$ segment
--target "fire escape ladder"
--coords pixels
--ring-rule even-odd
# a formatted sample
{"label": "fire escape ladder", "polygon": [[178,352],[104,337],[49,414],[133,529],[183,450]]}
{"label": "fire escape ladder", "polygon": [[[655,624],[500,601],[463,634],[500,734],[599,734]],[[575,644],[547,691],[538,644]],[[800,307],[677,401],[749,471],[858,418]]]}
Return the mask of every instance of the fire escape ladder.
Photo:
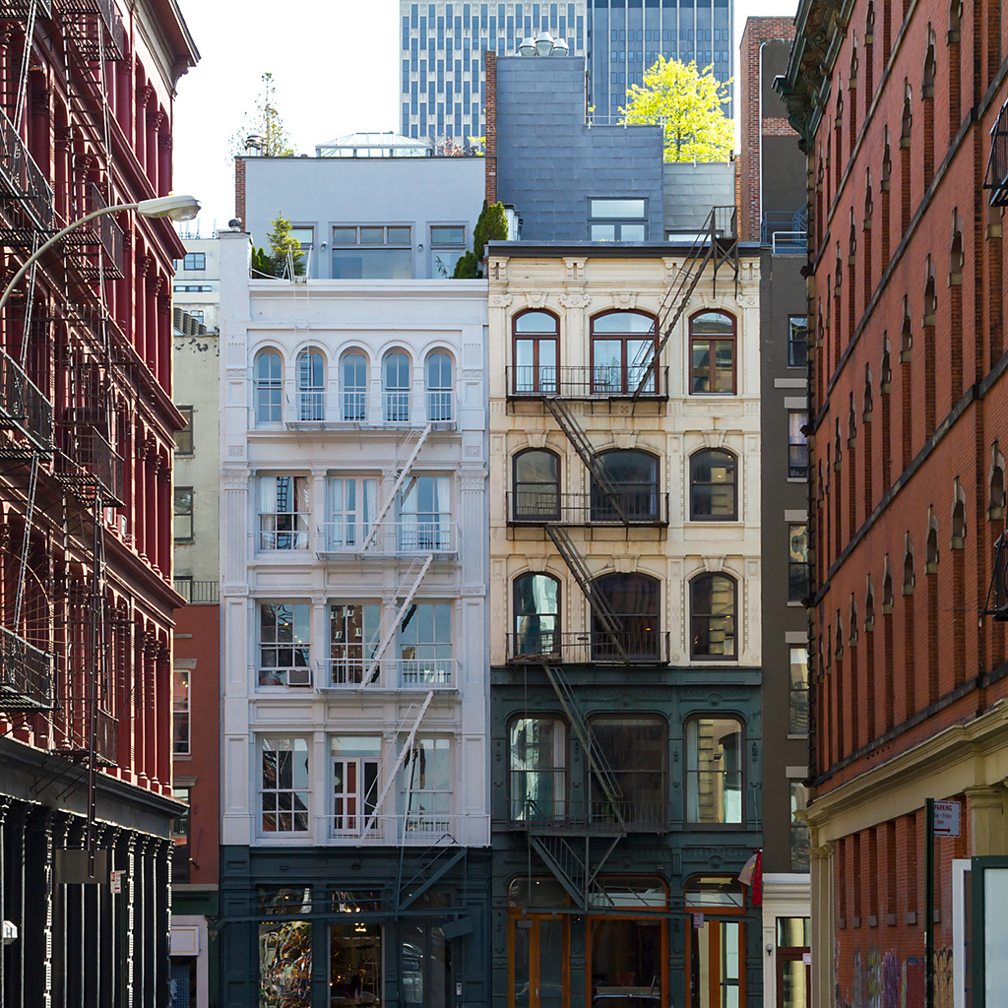
{"label": "fire escape ladder", "polygon": [[104,679],[104,664],[108,657],[105,644],[104,553],[104,524],[101,519],[101,490],[95,492],[90,612],[89,617],[89,646],[86,707],[86,744],[88,785],[87,800],[88,804],[84,847],[88,851],[89,873],[94,876],[96,840],[95,827],[96,807],[99,682]]}
{"label": "fire escape ladder", "polygon": [[685,257],[676,283],[668,289],[659,308],[657,327],[660,338],[648,356],[634,364],[640,376],[633,398],[636,403],[653,375],[657,380],[657,366],[666,345],[681,317],[708,264],[713,264],[713,277],[715,292],[718,272],[722,266],[728,266],[732,271],[737,295],[739,265],[736,221],[738,212],[734,206],[716,206],[711,208],[704,225]]}
{"label": "fire escape ladder", "polygon": [[598,619],[604,633],[608,636],[615,651],[623,662],[629,662],[621,637],[623,628],[618,615],[613,611],[607,600],[595,585],[590,572],[565,529],[556,525],[546,525],[545,530],[564,560],[589,603],[592,615]]}
{"label": "fire escape ladder", "polygon": [[380,491],[377,511],[361,547],[361,552],[366,552],[376,539],[381,525],[394,503],[432,428],[432,423],[428,422],[422,429],[414,429],[410,431],[405,441],[399,448],[392,472],[383,482]]}
{"label": "fire escape ladder", "polygon": [[377,650],[369,659],[366,683],[371,684],[379,677],[380,662],[395,636],[402,621],[408,611],[417,590],[433,561],[433,554],[427,554],[413,560],[403,577],[402,583],[406,586],[402,596],[403,600],[392,623],[388,626],[379,643]]}
{"label": "fire escape ladder", "polygon": [[[607,822],[612,818],[620,835],[625,835],[626,826],[621,807],[622,793],[606,754],[596,741],[581,711],[573,688],[559,666],[545,663],[544,669],[585,755],[590,773],[598,783],[605,805],[600,811]],[[587,813],[589,820],[594,814],[590,807]]]}
{"label": "fire escape ladder", "polygon": [[409,878],[404,883],[403,878],[405,863],[405,844],[401,845],[399,879],[397,887],[397,911],[402,911],[408,908],[451,870],[457,864],[466,857],[467,848],[456,846],[456,841],[449,833],[445,833],[440,839],[422,852],[419,863]]}
{"label": "fire escape ladder", "polygon": [[[372,811],[366,822],[362,835],[367,836],[373,828],[399,772],[408,754],[412,749],[419,726],[433,699],[434,693],[431,689],[420,705],[407,737],[386,777]],[[416,705],[411,705],[408,713],[414,709]]]}
{"label": "fire escape ladder", "polygon": [[581,910],[586,909],[586,889],[589,873],[583,858],[566,837],[554,834],[529,834],[529,842],[556,878],[576,903]]}
{"label": "fire escape ladder", "polygon": [[545,404],[572,445],[591,475],[594,485],[606,498],[608,505],[624,525],[630,524],[621,504],[619,492],[608,477],[585,431],[567,403],[557,397],[547,397]]}

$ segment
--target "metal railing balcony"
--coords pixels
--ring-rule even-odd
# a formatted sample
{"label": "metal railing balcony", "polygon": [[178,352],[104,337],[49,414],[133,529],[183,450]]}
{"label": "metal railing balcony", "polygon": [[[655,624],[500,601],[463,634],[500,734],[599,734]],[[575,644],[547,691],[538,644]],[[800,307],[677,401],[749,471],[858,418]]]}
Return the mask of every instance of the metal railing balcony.
{"label": "metal railing balcony", "polygon": [[0,628],[0,712],[50,710],[54,703],[54,659],[52,655],[36,647],[6,628]]}
{"label": "metal railing balcony", "polygon": [[804,254],[807,249],[808,216],[806,206],[792,211],[765,211],[761,220],[761,246],[772,248],[773,254]]}
{"label": "metal railing balcony", "polygon": [[564,797],[544,798],[524,798],[513,792],[508,808],[511,823],[535,831],[583,831],[620,832],[623,825],[629,830],[646,831],[658,831],[668,827],[668,804],[661,799],[649,800],[571,800]]}
{"label": "metal railing balcony", "polygon": [[600,400],[633,399],[638,385],[646,378],[638,399],[663,401],[668,399],[668,368],[657,368],[657,381],[645,362],[624,367],[594,366],[551,366],[513,365],[506,368],[507,398],[517,400],[540,400],[550,398],[578,400]]}
{"label": "metal railing balcony", "polygon": [[177,576],[174,580],[174,588],[185,600],[189,604],[198,605],[219,603],[219,585],[218,581],[200,580]]}
{"label": "metal railing balcony", "polygon": [[321,543],[319,553],[336,558],[359,558],[363,556],[383,557],[431,554],[438,555],[455,555],[458,551],[458,525],[447,517],[440,517],[435,520],[420,519],[381,523],[365,551],[364,543],[368,541],[370,527],[362,523],[339,521],[325,523],[320,529]]}
{"label": "metal railing balcony", "polygon": [[[283,406],[284,423],[291,428],[307,427],[340,428],[350,425],[354,427],[391,428],[422,426],[430,421],[437,430],[453,429],[457,422],[457,408],[455,392],[451,390],[426,390],[418,400],[409,390],[372,393],[364,389],[344,389],[332,394],[326,389],[301,390],[287,382],[287,402]],[[424,415],[417,417],[418,408]]]}
{"label": "metal railing balcony", "polygon": [[[74,250],[72,260],[77,269],[87,277],[99,276],[103,269],[106,278],[122,278],[125,274],[125,259],[124,232],[112,215],[104,215],[73,231],[66,239],[66,245]],[[92,184],[87,187],[85,213],[108,205],[107,198],[96,185]]]}
{"label": "metal railing balcony", "polygon": [[991,147],[982,188],[990,193],[989,200],[991,206],[1008,206],[1008,101],[1001,108],[990,133],[991,139]]}
{"label": "metal railing balcony", "polygon": [[51,403],[31,380],[17,362],[0,349],[0,428],[19,432],[28,443],[23,445],[13,441],[0,444],[0,458],[38,454],[49,457],[53,451],[53,411]]}
{"label": "metal railing balcony", "polygon": [[53,190],[29,152],[24,141],[5,112],[0,108],[0,199],[4,198],[23,201],[39,229],[49,230],[53,223]]}
{"label": "metal railing balcony", "polygon": [[[103,50],[106,59],[113,60],[123,59],[126,48],[126,33],[124,25],[113,0],[59,0],[60,7],[65,17],[83,22],[77,32],[70,34],[81,51],[83,58],[89,61],[98,61]],[[104,50],[100,48],[95,28],[105,31]],[[97,24],[92,24],[91,19],[97,16]]]}
{"label": "metal railing balcony", "polygon": [[515,664],[609,664],[615,665],[636,664],[648,665],[667,664],[669,659],[669,635],[660,631],[607,633],[585,632],[561,632],[529,630],[521,633],[508,633],[507,638],[507,662]]}
{"label": "metal railing balcony", "polygon": [[616,501],[622,514],[618,513],[609,497],[601,492],[570,494],[538,489],[508,491],[506,503],[509,525],[533,525],[556,524],[574,526],[613,525],[664,526],[668,524],[668,494],[642,490],[632,490],[616,493]]}
{"label": "metal railing balcony", "polygon": [[468,835],[482,830],[485,834],[488,816],[421,810],[403,814],[374,816],[372,821],[373,809],[369,809],[366,802],[360,802],[360,811],[346,812],[328,817],[329,840],[334,843],[345,842],[355,845],[440,846],[457,846]]}
{"label": "metal railing balcony", "polygon": [[[71,758],[83,760],[87,758],[90,746],[90,709],[86,700],[74,698],[65,702],[62,708],[62,718],[53,718],[55,748]],[[97,762],[101,765],[110,766],[117,764],[118,719],[98,708],[95,719],[94,750]]]}
{"label": "metal railing balcony", "polygon": [[410,658],[369,660],[361,658],[334,658],[321,663],[317,677],[318,689],[355,689],[359,688],[436,690],[456,688],[459,678],[459,660],[454,658]]}
{"label": "metal railing balcony", "polygon": [[104,506],[123,505],[122,485],[123,460],[102,433],[93,426],[75,425],[60,425],[58,432],[57,474],[62,480],[82,495],[100,494]]}

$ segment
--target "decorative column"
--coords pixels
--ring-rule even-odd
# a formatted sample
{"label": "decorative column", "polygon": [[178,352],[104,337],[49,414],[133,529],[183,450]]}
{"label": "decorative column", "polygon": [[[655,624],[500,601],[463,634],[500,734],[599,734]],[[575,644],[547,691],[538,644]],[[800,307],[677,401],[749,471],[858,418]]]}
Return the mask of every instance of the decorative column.
{"label": "decorative column", "polygon": [[832,1008],[832,997],[835,985],[834,968],[834,946],[833,844],[829,843],[819,846],[812,846],[810,853],[810,889],[812,913],[811,923],[812,985],[812,1008]]}
{"label": "decorative column", "polygon": [[1005,799],[1008,793],[1002,785],[992,787],[975,787],[965,789],[969,819],[970,856],[982,856],[1003,855],[1008,853],[1008,837],[1005,830]]}
{"label": "decorative column", "polygon": [[144,648],[143,671],[145,686],[146,703],[142,716],[145,726],[145,740],[144,767],[149,779],[151,790],[159,790],[158,765],[158,727],[160,712],[160,699],[157,686],[157,672],[156,659],[159,643],[155,630],[148,628],[144,638]]}
{"label": "decorative column", "polygon": [[156,328],[159,350],[159,359],[160,365],[157,377],[168,395],[172,395],[172,335],[171,294],[170,283],[165,275],[161,274],[158,279],[158,290],[156,300]]}
{"label": "decorative column", "polygon": [[155,729],[157,740],[157,755],[156,778],[163,794],[169,794],[171,778],[171,757],[173,737],[172,692],[172,672],[170,662],[170,646],[166,632],[162,632],[155,650],[154,665],[157,702],[157,719],[155,723]]}
{"label": "decorative column", "polygon": [[146,714],[148,704],[145,671],[145,657],[144,644],[146,633],[143,622],[136,622],[134,633],[133,664],[134,697],[133,710],[134,739],[133,762],[138,784],[145,788],[149,782],[146,759],[148,726]]}

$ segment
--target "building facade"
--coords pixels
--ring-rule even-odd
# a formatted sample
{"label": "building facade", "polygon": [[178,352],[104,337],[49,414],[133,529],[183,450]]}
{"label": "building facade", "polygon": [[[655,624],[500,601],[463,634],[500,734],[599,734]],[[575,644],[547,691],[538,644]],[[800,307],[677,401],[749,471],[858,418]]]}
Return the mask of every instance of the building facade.
{"label": "building facade", "polygon": [[[1008,772],[1003,575],[994,558],[1004,527],[1005,380],[1003,227],[1007,26],[1000,3],[803,3],[783,91],[808,159],[809,226],[810,490],[813,571],[811,665],[813,707],[811,828],[813,998],[816,1005],[854,1004],[876,976],[899,1004],[978,1003],[997,996],[1003,954],[993,943],[1004,930],[992,908],[1006,876],[1005,781]],[[935,840],[928,829],[929,799],[943,800],[953,820]]]}
{"label": "building facade", "polygon": [[808,462],[805,430],[808,423],[807,339],[806,236],[804,232],[805,162],[780,96],[773,89],[774,78],[785,71],[795,27],[785,18],[749,18],[745,24],[740,51],[742,144],[738,160],[741,231],[760,244],[760,338],[762,462],[762,582],[763,710],[779,712],[774,729],[763,750],[763,944],[769,955],[762,983],[764,1004],[781,1008],[807,1008],[810,993],[809,938],[810,916],[808,827],[800,820],[806,804],[809,773],[808,655]]}
{"label": "building facade", "polygon": [[483,1005],[487,997],[489,869],[486,554],[485,281],[394,280],[326,281],[249,280],[248,235],[221,233],[221,588],[223,684],[221,932],[221,1004],[299,1004],[326,1005],[364,1000],[390,1004]]}
{"label": "building facade", "polygon": [[[176,306],[174,310],[173,361],[177,407],[186,424],[175,436],[173,502],[174,587],[187,603],[176,612],[173,639],[172,747],[174,796],[188,807],[173,828],[171,953],[174,993],[180,1003],[199,1008],[216,1003],[217,971],[216,921],[218,914],[219,844],[220,731],[219,538],[219,334]],[[200,240],[208,259],[213,256],[213,274],[216,278],[216,240]],[[205,304],[204,317],[216,318],[216,290]],[[210,269],[209,263],[188,260],[193,242],[186,240],[188,265]],[[180,260],[177,264],[175,288],[179,287]]]}
{"label": "building facade", "polygon": [[[0,908],[4,936],[0,1002],[13,1007],[54,1003],[163,1005],[167,1001],[171,823],[180,810],[171,787],[171,634],[174,593],[168,515],[172,435],[182,420],[171,402],[170,262],[182,249],[170,225],[124,212],[80,229],[45,255],[4,306],[0,320],[0,717]],[[9,275],[57,229],[95,209],[152,198],[171,190],[171,109],[176,80],[198,57],[176,7],[154,3],[66,5],[5,3],[0,172],[0,236]]]}
{"label": "building facade", "polygon": [[509,1],[497,3],[478,0],[400,0],[401,59],[401,132],[407,137],[426,138],[442,143],[447,138],[461,146],[476,146],[484,134],[481,79],[483,54],[489,51],[502,56],[516,53],[522,40],[546,32],[566,41],[571,54],[585,55],[587,35],[586,0],[534,3]]}
{"label": "building facade", "polygon": [[[183,233],[182,238],[185,251],[183,256],[175,260],[175,274],[172,285],[172,299],[174,307],[182,310],[195,322],[204,326],[211,335],[217,330],[217,313],[219,301],[219,266],[217,261],[218,245],[216,238],[189,237]],[[189,376],[188,372],[185,379],[175,382],[184,389]]]}
{"label": "building facade", "polygon": [[[490,247],[490,524],[493,891],[492,956],[494,1006],[634,1003],[722,1007],[760,1003],[763,956],[759,920],[738,872],[761,843],[760,471],[758,253],[734,248],[715,276],[712,260],[689,263],[681,245],[493,243]],[[689,295],[674,297],[679,279],[701,269]]]}

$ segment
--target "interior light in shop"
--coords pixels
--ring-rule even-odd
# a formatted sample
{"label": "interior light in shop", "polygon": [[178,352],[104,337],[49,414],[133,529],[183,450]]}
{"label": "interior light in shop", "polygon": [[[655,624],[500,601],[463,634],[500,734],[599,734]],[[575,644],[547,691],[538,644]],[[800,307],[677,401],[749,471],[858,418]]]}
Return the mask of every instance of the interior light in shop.
{"label": "interior light in shop", "polygon": [[366,934],[367,928],[365,924],[361,922],[357,922],[354,926],[355,933],[360,934]]}

